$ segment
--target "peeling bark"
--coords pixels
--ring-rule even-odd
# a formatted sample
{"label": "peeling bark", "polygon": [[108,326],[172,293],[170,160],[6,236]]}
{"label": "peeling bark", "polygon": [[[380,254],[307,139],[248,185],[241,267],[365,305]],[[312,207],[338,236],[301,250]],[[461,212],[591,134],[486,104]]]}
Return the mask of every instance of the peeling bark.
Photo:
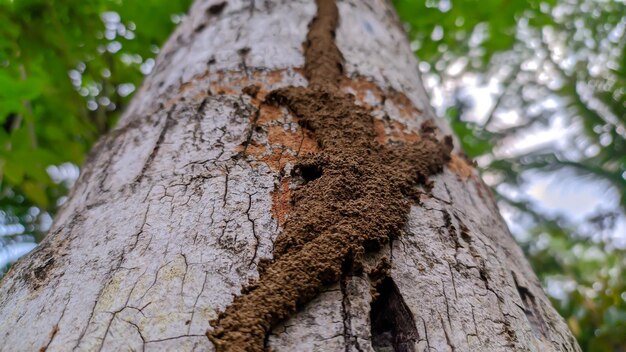
{"label": "peeling bark", "polygon": [[[95,145],[66,204],[59,212],[48,236],[35,250],[18,262],[0,284],[0,351],[215,350],[205,333],[215,327],[210,325],[259,274],[259,261],[273,258],[275,240],[293,215],[292,197],[305,178],[317,178],[314,168],[297,175],[291,172],[305,154],[321,152],[314,131],[302,127],[300,117],[283,107],[264,103],[267,94],[280,88],[308,86],[303,48],[316,8],[314,0],[222,1],[197,0],[186,19],[163,47],[153,74],[146,79],[116,129]],[[277,323],[265,338],[264,346],[279,351],[447,351],[540,351],[580,351],[574,339],[544,294],[534,273],[506,228],[488,188],[456,151],[441,173],[430,177],[432,187],[423,187],[411,205],[402,231],[379,249],[364,254],[360,270],[345,270],[338,282],[329,284],[288,318]],[[373,115],[374,141],[389,146],[415,144],[420,138],[420,125],[433,118],[442,135],[451,133],[444,121],[435,117],[419,78],[414,57],[390,5],[382,0],[340,0],[336,44],[343,57],[343,75],[336,84],[341,92],[354,94],[356,103]],[[380,262],[390,264],[381,274]]]}

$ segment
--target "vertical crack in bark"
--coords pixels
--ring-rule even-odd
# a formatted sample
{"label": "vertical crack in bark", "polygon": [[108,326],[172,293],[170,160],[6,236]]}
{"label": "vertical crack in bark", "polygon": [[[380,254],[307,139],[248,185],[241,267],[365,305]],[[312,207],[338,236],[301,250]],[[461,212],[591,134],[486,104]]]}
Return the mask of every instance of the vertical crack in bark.
{"label": "vertical crack in bark", "polygon": [[[441,171],[452,149],[451,137],[439,142],[433,123],[426,123],[417,142],[410,144],[381,145],[377,142],[373,117],[367,108],[355,104],[353,96],[341,92],[337,87],[342,75],[342,58],[334,39],[339,16],[335,0],[317,0],[318,12],[310,25],[305,46],[305,73],[310,87],[289,87],[273,91],[266,97],[266,103],[285,106],[298,117],[298,122],[313,133],[321,149],[319,153],[300,156],[293,175],[302,177],[303,185],[293,192],[292,210],[283,230],[274,243],[273,260],[260,263],[260,279],[241,290],[241,294],[211,324],[215,329],[206,333],[218,351],[263,351],[266,335],[275,324],[291,316],[296,310],[316,296],[324,286],[338,281],[346,270],[358,270],[364,252],[377,250],[392,238],[400,235],[406,224],[412,201],[417,198],[417,187],[422,184],[429,186],[428,176]],[[387,299],[383,311],[398,313],[393,322],[401,325],[393,327],[400,351],[410,351],[409,347],[404,347],[404,338],[413,339],[416,332],[409,329],[408,307],[402,304],[397,290],[389,289],[393,298]]]}
{"label": "vertical crack in bark", "polygon": [[41,347],[38,352],[45,352],[49,348],[60,329],[60,324],[64,316],[71,298],[71,294],[70,296],[71,291],[67,294],[67,298],[64,303],[64,307],[60,316],[56,323],[53,326],[51,331],[49,335],[49,339],[45,346]]}
{"label": "vertical crack in bark", "polygon": [[[253,113],[252,119],[249,129],[247,133],[246,139],[243,143],[243,146],[242,155],[245,155],[252,140],[253,135],[255,130],[257,126],[258,120],[260,116],[260,108],[256,108]],[[246,89],[245,87],[244,90]]]}
{"label": "vertical crack in bark", "polygon": [[147,172],[154,161],[165,139],[167,133],[176,123],[172,115],[177,106],[175,103],[168,111],[166,115],[164,123],[159,135],[153,147],[151,152],[144,163],[142,169],[134,183],[136,184],[141,182],[147,176]]}
{"label": "vertical crack in bark", "polygon": [[350,299],[351,292],[349,291],[348,280],[351,280],[354,273],[347,272],[342,275],[340,282],[340,287],[342,295],[342,305],[343,333],[345,348],[345,352],[349,352],[355,350],[358,352],[363,352],[359,344],[358,338],[353,333],[351,310],[352,305]]}
{"label": "vertical crack in bark", "polygon": [[208,277],[209,272],[205,270],[205,274],[202,286],[195,299],[191,315],[188,326],[187,333],[189,336],[192,327],[197,305],[199,300],[203,293],[205,289]]}
{"label": "vertical crack in bark", "polygon": [[538,307],[534,296],[529,289],[519,284],[516,276],[514,272],[512,272],[513,279],[518,292],[524,306],[522,308],[536,338],[541,339],[546,338],[548,329]]}
{"label": "vertical crack in bark", "polygon": [[[446,342],[450,348],[451,352],[455,352],[456,350],[456,348],[452,341],[449,333],[447,328],[446,327],[442,315],[441,317],[441,313],[439,313],[440,320],[442,328],[444,332],[444,337],[445,335]],[[449,320],[449,315],[448,318]]]}
{"label": "vertical crack in bark", "polygon": [[376,287],[377,296],[371,304],[371,309],[370,313],[372,346],[377,351],[415,352],[415,343],[418,339],[418,333],[413,316],[394,282],[390,277],[385,277]]}
{"label": "vertical crack in bark", "polygon": [[45,346],[41,347],[39,350],[39,352],[43,352],[47,351],[48,348],[54,339],[59,330],[60,330],[58,324],[55,324],[52,329],[49,335],[49,339]]}
{"label": "vertical crack in bark", "polygon": [[255,219],[250,218],[250,212],[252,204],[252,196],[256,194],[256,193],[252,194],[248,194],[248,206],[246,210],[246,214],[247,218],[251,225],[252,230],[252,234],[255,240],[253,255],[251,259],[248,264],[248,266],[252,266],[255,263],[258,253],[259,246],[260,242],[260,238],[256,230],[256,226]]}
{"label": "vertical crack in bark", "polygon": [[424,331],[425,338],[427,345],[427,351],[430,351],[431,349],[428,333],[428,328],[426,323],[423,317],[420,317]]}

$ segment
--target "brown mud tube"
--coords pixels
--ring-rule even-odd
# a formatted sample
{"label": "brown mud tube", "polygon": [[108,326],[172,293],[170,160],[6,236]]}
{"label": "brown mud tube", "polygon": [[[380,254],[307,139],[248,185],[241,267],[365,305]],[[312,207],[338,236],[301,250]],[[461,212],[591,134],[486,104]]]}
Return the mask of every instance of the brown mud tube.
{"label": "brown mud tube", "polygon": [[211,324],[215,329],[206,333],[218,351],[263,351],[267,335],[273,326],[289,317],[318,294],[324,286],[338,282],[344,272],[359,270],[364,253],[378,250],[381,246],[400,234],[406,223],[411,204],[419,195],[419,186],[429,185],[428,177],[441,171],[450,158],[452,139],[448,136],[441,141],[436,138],[436,129],[432,123],[426,123],[413,143],[399,143],[392,145],[381,145],[377,140],[377,131],[373,117],[367,108],[356,105],[354,96],[341,92],[338,86],[343,77],[342,56],[335,44],[335,31],[338,21],[338,11],[334,0],[317,0],[318,11],[310,26],[305,45],[305,73],[310,87],[289,87],[273,91],[266,96],[265,103],[287,107],[298,119],[298,123],[312,133],[320,149],[318,153],[311,153],[299,158],[292,175],[301,178],[303,184],[291,193],[291,209],[283,230],[274,244],[274,259],[262,263],[258,281],[248,286]]}

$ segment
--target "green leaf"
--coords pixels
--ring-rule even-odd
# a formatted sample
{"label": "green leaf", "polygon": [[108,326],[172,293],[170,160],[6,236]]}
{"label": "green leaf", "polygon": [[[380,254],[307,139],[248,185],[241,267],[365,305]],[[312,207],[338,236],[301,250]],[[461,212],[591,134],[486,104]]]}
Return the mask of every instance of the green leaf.
{"label": "green leaf", "polygon": [[38,206],[42,208],[47,208],[49,203],[48,198],[45,191],[45,187],[37,183],[30,181],[24,181],[22,187],[22,189],[25,195],[30,199]]}
{"label": "green leaf", "polygon": [[2,160],[3,162],[2,171],[5,178],[12,184],[21,184],[24,179],[25,169],[18,163],[14,162],[11,160]]}

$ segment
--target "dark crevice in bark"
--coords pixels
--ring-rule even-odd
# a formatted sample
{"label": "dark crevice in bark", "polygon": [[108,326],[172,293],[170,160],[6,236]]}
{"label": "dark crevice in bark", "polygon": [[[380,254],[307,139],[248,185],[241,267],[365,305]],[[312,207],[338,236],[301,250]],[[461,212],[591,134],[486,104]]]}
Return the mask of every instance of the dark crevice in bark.
{"label": "dark crevice in bark", "polygon": [[315,180],[322,176],[323,169],[321,165],[299,165],[298,167],[294,168],[292,176],[297,177],[301,177],[305,183],[307,183]]}
{"label": "dark crevice in bark", "polygon": [[542,339],[547,338],[547,332],[548,330],[545,322],[540,312],[535,298],[529,289],[519,284],[517,279],[515,273],[512,273],[515,285],[524,305],[523,310],[535,337]]}
{"label": "dark crevice in bark", "polygon": [[377,296],[371,304],[371,309],[370,314],[372,346],[377,351],[415,352],[415,343],[418,339],[418,333],[414,318],[393,280],[389,277],[385,277],[376,287]]}
{"label": "dark crevice in bark", "polygon": [[220,2],[222,3],[215,4],[208,7],[206,11],[209,16],[214,16],[218,15],[223,11],[227,4],[227,2]]}
{"label": "dark crevice in bark", "polygon": [[[22,260],[17,263],[10,269],[14,272],[7,273],[7,278],[9,273],[13,275],[19,275],[21,280],[32,293],[36,293],[45,287],[50,285],[56,279],[64,275],[64,271],[60,270],[66,262],[66,256],[73,238],[64,236],[70,234],[75,227],[79,227],[84,223],[85,219],[83,215],[79,213],[72,217],[66,227],[48,235],[35,249],[28,254],[29,260]],[[17,280],[12,280],[13,284],[7,291],[9,294],[13,293]],[[9,281],[3,279],[0,283],[0,288]]]}
{"label": "dark crevice in bark", "polygon": [[248,267],[254,265],[257,258],[258,252],[259,247],[261,239],[259,235],[256,230],[256,224],[255,219],[250,217],[250,210],[252,206],[253,201],[253,197],[256,193],[248,194],[248,206],[246,210],[246,215],[248,220],[251,225],[252,230],[252,234],[255,240],[254,247],[253,256],[248,263]]}
{"label": "dark crevice in bark", "polygon": [[240,56],[240,65],[242,69],[248,79],[250,75],[248,67],[246,63],[246,61],[247,57],[250,52],[250,48],[246,47],[243,47],[237,51],[239,56]]}
{"label": "dark crevice in bark", "polygon": [[342,294],[342,303],[343,333],[345,347],[345,351],[348,352],[353,351],[353,347],[357,352],[362,352],[358,342],[357,337],[352,334],[352,321],[351,308],[350,293],[347,286],[348,282],[347,281],[351,279],[352,274],[344,274],[340,281],[340,287]]}
{"label": "dark crevice in bark", "polygon": [[241,153],[241,155],[245,155],[250,144],[252,140],[253,135],[257,127],[258,120],[260,116],[260,107],[256,109],[255,109],[252,116],[250,126],[247,132],[247,135],[245,140],[242,145],[243,145],[243,149]]}

